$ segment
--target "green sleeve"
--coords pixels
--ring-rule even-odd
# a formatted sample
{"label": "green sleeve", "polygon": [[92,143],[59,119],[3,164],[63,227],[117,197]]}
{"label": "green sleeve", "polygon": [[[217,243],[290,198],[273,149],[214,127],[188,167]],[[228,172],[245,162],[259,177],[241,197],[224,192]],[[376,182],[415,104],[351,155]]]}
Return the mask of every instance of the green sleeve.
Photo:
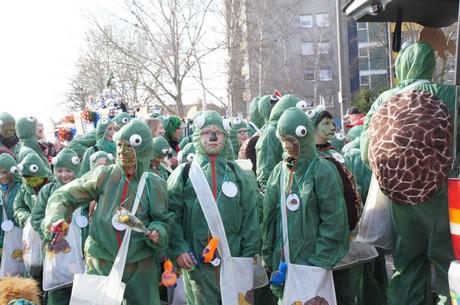
{"label": "green sleeve", "polygon": [[30,220],[32,226],[37,233],[39,233],[41,239],[43,240],[43,234],[41,228],[41,223],[45,216],[45,212],[48,199],[51,194],[54,183],[51,183],[44,186],[40,191],[37,199],[32,209]]}
{"label": "green sleeve", "polygon": [[28,196],[26,188],[27,187],[23,184],[18,192],[16,197],[15,197],[13,205],[14,213],[14,217],[16,221],[17,224],[22,228],[24,228],[26,221],[30,218],[31,212],[31,208],[27,205],[26,201],[26,197]]}

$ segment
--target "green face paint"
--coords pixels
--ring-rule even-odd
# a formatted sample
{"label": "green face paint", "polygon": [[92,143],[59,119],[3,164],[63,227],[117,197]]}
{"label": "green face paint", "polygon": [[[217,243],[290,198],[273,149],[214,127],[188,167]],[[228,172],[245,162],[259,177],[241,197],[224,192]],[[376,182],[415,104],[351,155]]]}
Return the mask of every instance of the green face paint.
{"label": "green face paint", "polygon": [[37,177],[24,177],[24,182],[31,187],[35,188],[36,187],[42,184],[46,179],[47,178]]}
{"label": "green face paint", "polygon": [[331,140],[332,140],[335,134],[335,128],[334,122],[333,120],[328,118],[324,118],[318,125],[316,128],[316,134],[314,134],[325,142]]}
{"label": "green face paint", "polygon": [[124,169],[130,168],[136,166],[137,160],[134,148],[128,143],[124,141],[118,141],[117,144],[117,157],[121,164]]}
{"label": "green face paint", "polygon": [[212,125],[203,129],[201,132],[201,140],[203,147],[205,151],[209,156],[213,156],[217,155],[221,152],[224,147],[225,143],[225,133],[221,130],[215,125]]}

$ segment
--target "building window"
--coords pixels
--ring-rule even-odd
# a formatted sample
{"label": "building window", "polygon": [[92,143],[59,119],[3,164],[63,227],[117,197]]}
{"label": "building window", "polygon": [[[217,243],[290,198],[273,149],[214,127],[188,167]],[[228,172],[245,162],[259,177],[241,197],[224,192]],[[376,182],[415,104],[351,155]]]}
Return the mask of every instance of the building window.
{"label": "building window", "polygon": [[312,19],[312,15],[300,15],[299,18],[300,23],[300,27],[303,28],[312,27],[312,23],[313,23]]}
{"label": "building window", "polygon": [[369,77],[368,75],[362,75],[364,76],[360,76],[360,86],[363,87],[368,87],[370,86]]}
{"label": "building window", "polygon": [[357,28],[360,30],[367,30],[368,28],[368,23],[366,22],[357,22]]}
{"label": "building window", "polygon": [[329,54],[330,50],[330,43],[328,42],[320,42],[322,43],[318,43],[319,53],[322,54]]}
{"label": "building window", "polygon": [[317,26],[329,26],[329,14],[327,13],[319,13],[321,14],[316,14],[316,22]]}
{"label": "building window", "polygon": [[368,58],[369,56],[369,49],[364,47],[365,48],[360,48],[358,49],[359,57],[362,58]]}
{"label": "building window", "polygon": [[315,77],[314,70],[305,70],[304,73],[304,80],[307,81],[314,81]]}
{"label": "building window", "polygon": [[319,79],[322,81],[328,81],[332,80],[332,74],[330,69],[322,69],[324,70],[319,70]]}
{"label": "building window", "polygon": [[327,108],[333,108],[334,106],[334,96],[332,95],[320,95],[320,104],[325,106]]}
{"label": "building window", "polygon": [[301,54],[304,56],[314,55],[315,54],[314,47],[314,43],[312,42],[302,42],[301,47]]}

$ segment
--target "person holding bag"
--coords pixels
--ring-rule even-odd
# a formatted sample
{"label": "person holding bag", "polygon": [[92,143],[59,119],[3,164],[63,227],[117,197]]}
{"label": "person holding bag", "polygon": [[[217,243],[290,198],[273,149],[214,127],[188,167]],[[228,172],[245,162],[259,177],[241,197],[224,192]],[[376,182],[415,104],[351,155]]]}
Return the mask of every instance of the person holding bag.
{"label": "person holding bag", "polygon": [[[148,168],[151,157],[152,141],[150,129],[142,122],[133,120],[118,131],[114,137],[116,145],[117,163],[109,166],[99,165],[81,177],[76,179],[54,192],[48,202],[42,228],[46,240],[50,241],[52,236],[49,228],[60,220],[67,219],[78,207],[88,205],[93,199],[97,202],[91,219],[89,234],[85,244],[85,250],[86,274],[107,276],[111,270],[123,241],[123,248],[127,250],[126,263],[122,269],[121,280],[126,286],[124,293],[124,298],[127,305],[147,304],[152,305],[159,305],[158,282],[159,277],[156,260],[158,253],[167,248],[173,215],[167,211],[167,195],[166,182],[152,173],[144,173]],[[117,209],[124,207],[137,217],[146,226],[147,234],[133,231],[129,239],[124,240],[125,234],[129,238],[129,231],[125,225],[118,222]],[[145,187],[137,189],[143,175],[145,179]],[[138,201],[138,208],[132,211],[136,197]],[[96,294],[104,294],[104,291],[97,291]],[[128,249],[126,240],[130,244]],[[76,286],[74,282],[74,291]]]}
{"label": "person holding bag", "polygon": [[[184,270],[183,274],[186,292],[187,304],[191,305],[212,304],[237,304],[238,301],[226,303],[236,296],[229,291],[239,290],[240,300],[253,304],[252,279],[253,258],[260,250],[260,237],[254,185],[249,182],[245,171],[234,162],[227,160],[228,152],[226,142],[230,128],[229,121],[221,118],[216,111],[206,111],[195,118],[194,125],[193,142],[196,152],[193,160],[179,166],[168,179],[168,188],[170,209],[175,215],[175,223],[171,235],[170,250],[171,260]],[[241,260],[250,260],[249,268],[251,285],[244,291],[238,289],[232,279],[243,282],[249,279],[242,273],[233,272],[234,258]],[[230,273],[235,276],[227,277]]]}
{"label": "person holding bag", "polygon": [[[325,159],[316,156],[315,135],[312,122],[302,110],[293,107],[286,110],[279,119],[277,129],[277,134],[282,143],[285,152],[283,156],[284,160],[275,167],[268,181],[264,201],[263,236],[263,243],[262,254],[265,265],[269,271],[279,271],[281,266],[287,266],[288,279],[284,285],[282,280],[278,282],[277,276],[272,276],[271,287],[274,293],[283,300],[284,304],[293,299],[303,304],[312,298],[307,287],[313,289],[316,276],[309,273],[303,273],[297,278],[289,278],[295,273],[294,269],[290,270],[292,265],[314,267],[319,273],[326,275],[327,281],[317,287],[327,288],[329,293],[328,304],[335,304],[335,297],[331,270],[347,253],[349,244],[348,240],[349,228],[341,178],[335,165]],[[297,285],[304,287],[295,291],[291,288]]]}

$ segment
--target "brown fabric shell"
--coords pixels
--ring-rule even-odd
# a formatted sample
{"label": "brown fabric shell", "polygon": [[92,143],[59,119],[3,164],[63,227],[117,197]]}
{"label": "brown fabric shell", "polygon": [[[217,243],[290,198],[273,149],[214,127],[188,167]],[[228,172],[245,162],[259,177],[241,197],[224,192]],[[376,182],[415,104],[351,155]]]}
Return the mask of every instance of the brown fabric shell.
{"label": "brown fabric shell", "polygon": [[448,108],[441,100],[431,93],[423,91],[413,91],[394,95],[386,103],[385,101],[373,116],[369,125],[369,161],[372,171],[375,173],[381,189],[394,203],[402,205],[416,205],[424,202],[438,192],[446,181],[451,163],[452,120]]}

